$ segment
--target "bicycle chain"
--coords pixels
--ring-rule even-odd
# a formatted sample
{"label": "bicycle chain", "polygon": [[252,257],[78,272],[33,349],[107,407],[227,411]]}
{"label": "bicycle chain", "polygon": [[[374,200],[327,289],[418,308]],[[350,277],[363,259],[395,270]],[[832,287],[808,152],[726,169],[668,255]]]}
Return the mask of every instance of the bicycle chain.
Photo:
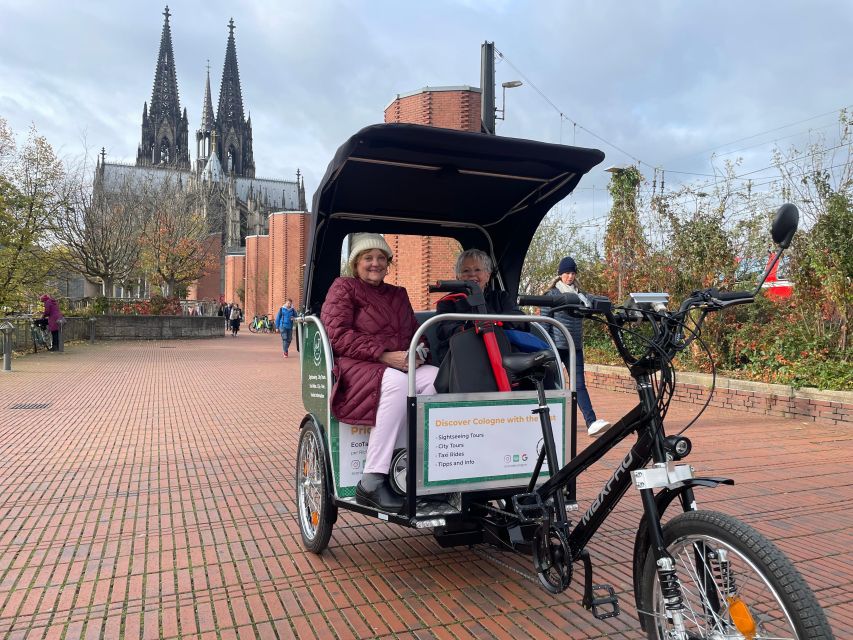
{"label": "bicycle chain", "polygon": [[[524,578],[537,585],[539,585],[539,579],[534,575],[526,572],[498,559],[493,555],[474,547],[472,549],[474,553],[490,562]],[[497,548],[493,548],[491,551],[496,552],[500,552],[501,550]]]}

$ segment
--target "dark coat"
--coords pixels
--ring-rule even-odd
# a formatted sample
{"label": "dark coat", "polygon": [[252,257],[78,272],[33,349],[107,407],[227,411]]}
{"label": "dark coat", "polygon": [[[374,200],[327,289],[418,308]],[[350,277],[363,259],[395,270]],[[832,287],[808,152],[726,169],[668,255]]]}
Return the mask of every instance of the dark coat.
{"label": "dark coat", "polygon": [[382,377],[387,366],[378,359],[385,351],[407,351],[418,324],[405,289],[385,283],[375,287],[357,278],[339,277],[331,285],[321,311],[321,319],[330,340],[335,360],[333,371],[335,379],[331,401],[333,415],[343,422],[355,425],[374,425],[381,388]]}
{"label": "dark coat", "polygon": [[[583,322],[582,318],[573,316],[568,313],[563,311],[559,311],[555,314],[551,314],[549,309],[543,308],[542,315],[553,316],[558,321],[566,327],[573,339],[575,350],[579,352],[583,350]],[[568,343],[562,332],[552,325],[545,323],[545,327],[558,349],[568,349]],[[549,296],[558,296],[563,294],[555,285],[545,293]]]}
{"label": "dark coat", "polygon": [[[487,310],[491,314],[523,315],[522,311],[518,308],[513,299],[507,292],[498,290],[488,289],[484,294]],[[436,333],[438,338],[437,359],[432,362],[437,365],[442,361],[449,347],[449,341],[452,335],[463,329],[463,322],[451,321],[439,323]],[[437,301],[436,315],[447,313],[474,313],[465,298],[449,295]],[[525,325],[520,325],[512,323],[504,323],[503,327],[509,329],[526,329]]]}

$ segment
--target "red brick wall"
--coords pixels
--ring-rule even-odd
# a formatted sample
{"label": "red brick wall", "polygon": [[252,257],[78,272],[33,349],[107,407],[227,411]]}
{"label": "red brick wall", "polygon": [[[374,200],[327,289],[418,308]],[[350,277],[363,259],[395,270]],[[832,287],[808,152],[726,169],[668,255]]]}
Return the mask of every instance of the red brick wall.
{"label": "red brick wall", "polygon": [[228,255],[225,259],[225,301],[228,303],[238,302],[243,307],[245,302],[238,297],[238,290],[245,288],[245,256],[241,255]]}
{"label": "red brick wall", "polygon": [[266,235],[257,235],[246,237],[246,245],[245,270],[246,274],[244,315],[247,321],[251,320],[254,315],[270,314],[269,299],[269,288],[270,280],[269,265],[270,237]]}
{"label": "red brick wall", "polygon": [[418,93],[395,99],[385,110],[385,122],[412,123],[462,130],[479,132],[481,127],[480,111],[481,92],[473,90],[430,90],[428,88]]}
{"label": "red brick wall", "polygon": [[[755,413],[829,424],[853,423],[853,393],[801,389],[797,390],[781,385],[767,385],[717,377],[717,386],[709,405]],[[634,380],[618,367],[608,367],[593,365],[585,370],[585,379],[587,386],[619,391],[636,395]],[[702,405],[707,401],[709,388],[701,384],[677,383],[674,400]]]}
{"label": "red brick wall", "polygon": [[276,312],[288,297],[298,309],[301,304],[303,291],[305,254],[307,244],[308,216],[303,212],[276,212],[269,216],[269,289],[268,300],[271,314]]}
{"label": "red brick wall", "polygon": [[436,301],[445,294],[428,294],[428,285],[436,280],[453,278],[456,258],[461,249],[457,240],[441,237],[415,236],[392,234],[386,234],[385,238],[392,250],[394,257],[386,282],[406,288],[413,307],[416,311],[434,309]]}

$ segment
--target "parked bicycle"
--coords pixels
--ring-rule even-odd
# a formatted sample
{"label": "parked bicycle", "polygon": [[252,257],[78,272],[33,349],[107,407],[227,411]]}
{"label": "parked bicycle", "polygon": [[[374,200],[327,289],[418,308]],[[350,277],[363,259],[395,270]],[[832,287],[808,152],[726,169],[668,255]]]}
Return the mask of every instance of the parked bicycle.
{"label": "parked bicycle", "polygon": [[275,329],[273,323],[267,315],[255,315],[252,321],[249,325],[249,331],[252,333],[274,333]]}
{"label": "parked bicycle", "polygon": [[50,350],[52,343],[52,337],[48,327],[48,320],[45,318],[33,319],[31,321],[31,334],[34,352],[38,352],[39,349],[46,350]]}

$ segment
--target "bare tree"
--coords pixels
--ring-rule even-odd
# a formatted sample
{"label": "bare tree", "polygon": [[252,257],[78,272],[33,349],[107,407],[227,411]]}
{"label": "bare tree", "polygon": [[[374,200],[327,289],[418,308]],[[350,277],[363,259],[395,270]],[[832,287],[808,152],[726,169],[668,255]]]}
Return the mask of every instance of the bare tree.
{"label": "bare tree", "polygon": [[66,206],[60,211],[54,222],[54,235],[62,247],[60,259],[64,266],[101,282],[103,296],[112,296],[115,284],[126,281],[139,266],[144,215],[143,194],[130,181],[124,180],[117,186],[106,190],[103,185],[93,184],[85,171],[80,170],[69,184]]}

